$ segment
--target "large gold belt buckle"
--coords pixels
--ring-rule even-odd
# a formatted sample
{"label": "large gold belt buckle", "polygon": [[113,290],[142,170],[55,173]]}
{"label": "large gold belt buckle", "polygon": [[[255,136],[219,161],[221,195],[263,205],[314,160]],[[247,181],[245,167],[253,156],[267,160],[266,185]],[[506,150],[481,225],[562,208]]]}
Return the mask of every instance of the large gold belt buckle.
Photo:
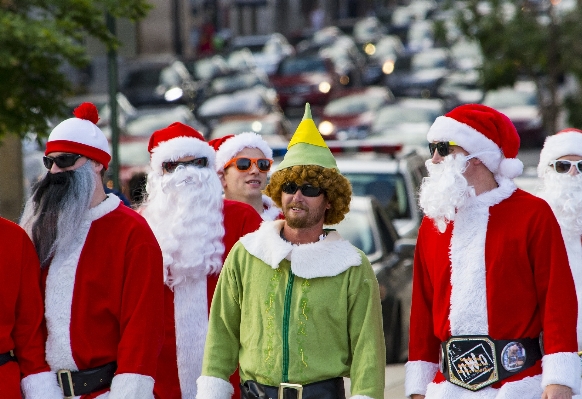
{"label": "large gold belt buckle", "polygon": [[[57,376],[59,385],[63,394],[64,399],[73,399],[75,396],[72,378],[71,371],[67,369],[62,369],[57,371]],[[63,384],[63,376],[62,378],[63,373],[66,377],[66,381],[68,382],[70,390],[71,396],[65,396],[65,394]]]}
{"label": "large gold belt buckle", "polygon": [[288,388],[291,389],[295,389],[297,392],[297,399],[302,399],[302,396],[303,386],[299,384],[284,383],[280,383],[278,391],[278,399],[284,399],[284,389]]}
{"label": "large gold belt buckle", "polygon": [[470,390],[475,391],[492,384],[499,380],[495,347],[494,341],[484,336],[479,337],[468,337],[452,338],[447,342],[445,355],[449,372],[450,382]]}

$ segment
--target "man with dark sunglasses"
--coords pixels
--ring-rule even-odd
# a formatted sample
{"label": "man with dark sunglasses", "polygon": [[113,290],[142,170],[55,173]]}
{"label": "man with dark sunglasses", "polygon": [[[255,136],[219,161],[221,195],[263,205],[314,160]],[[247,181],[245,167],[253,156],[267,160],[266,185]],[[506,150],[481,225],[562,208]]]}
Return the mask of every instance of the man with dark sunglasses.
{"label": "man with dark sunglasses", "polygon": [[114,194],[105,194],[102,182],[102,174],[111,159],[107,139],[97,126],[98,114],[94,104],[84,103],[74,111],[75,117],[63,121],[52,130],[47,142],[44,161],[49,173],[33,189],[21,219],[21,224],[32,239],[39,257],[44,298],[47,336],[46,359],[62,390],[60,397],[127,397],[152,398],[158,358],[163,342],[163,307],[162,254],[154,235],[143,218],[125,205]]}
{"label": "man with dark sunglasses", "polygon": [[274,220],[281,217],[281,211],[270,198],[262,193],[267,183],[267,178],[273,161],[272,156],[273,151],[266,142],[258,133],[247,132],[228,136],[209,141],[216,151],[216,159],[215,168],[220,178],[226,199],[244,202],[252,206],[261,216],[265,220]]}
{"label": "man with dark sunglasses", "polygon": [[568,254],[570,268],[576,288],[578,300],[577,335],[578,351],[582,351],[582,301],[582,130],[567,128],[547,138],[541,151],[538,169],[538,175],[542,180],[542,185],[539,196],[547,201],[551,207],[559,223]]}
{"label": "man with dark sunglasses", "polygon": [[[152,134],[148,148],[151,155],[150,165],[152,169],[147,178],[147,194],[144,202],[138,210],[149,223],[155,234],[162,250],[164,260],[165,308],[165,341],[160,358],[154,391],[158,399],[194,399],[196,395],[196,380],[201,373],[202,359],[207,330],[209,307],[224,259],[236,241],[245,234],[257,230],[262,219],[250,205],[222,198],[222,190],[219,177],[214,169],[215,151],[199,132],[189,126],[176,122]],[[238,377],[234,376],[234,385],[238,387]]]}
{"label": "man with dark sunglasses", "polygon": [[305,115],[290,143],[284,159],[272,176],[265,192],[284,211],[284,220],[264,221],[259,230],[243,237],[233,248],[225,262],[212,303],[202,374],[198,381],[198,399],[228,399],[232,393],[227,377],[239,366],[241,381],[241,397],[245,399],[268,398],[345,399],[343,376],[350,376],[352,397],[363,399],[380,399],[384,397],[385,351],[378,283],[370,264],[365,255],[334,231],[323,227],[339,223],[348,211],[351,197],[350,182],[340,174],[332,154],[317,129],[307,106]]}
{"label": "man with dark sunglasses", "polygon": [[409,361],[406,366],[405,392],[413,399],[490,398],[494,399],[511,398],[569,399],[580,392],[581,365],[576,352],[576,293],[558,223],[546,202],[517,188],[512,179],[521,173],[523,166],[518,159],[519,137],[509,118],[493,109],[479,104],[466,104],[436,119],[427,136],[432,157],[427,163],[429,174],[421,186],[419,202],[426,215],[419,230],[414,265],[409,350]]}

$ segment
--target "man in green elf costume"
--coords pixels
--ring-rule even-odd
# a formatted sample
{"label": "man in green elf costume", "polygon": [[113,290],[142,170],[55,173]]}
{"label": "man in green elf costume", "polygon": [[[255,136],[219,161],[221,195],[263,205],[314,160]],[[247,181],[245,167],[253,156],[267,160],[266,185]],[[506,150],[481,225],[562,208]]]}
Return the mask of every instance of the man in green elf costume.
{"label": "man in green elf costume", "polygon": [[241,378],[241,397],[246,398],[273,398],[332,399],[345,398],[343,377],[350,377],[352,398],[383,398],[385,366],[385,352],[378,284],[370,264],[365,255],[334,231],[322,227],[339,223],[348,211],[351,197],[350,182],[339,173],[335,160],[316,127],[307,104],[305,115],[289,144],[288,151],[265,191],[283,211],[285,220],[264,221],[259,230],[245,236],[234,246],[224,264],[212,302],[202,373],[198,380],[198,399],[226,399],[231,397],[232,389],[228,379],[238,365]]}

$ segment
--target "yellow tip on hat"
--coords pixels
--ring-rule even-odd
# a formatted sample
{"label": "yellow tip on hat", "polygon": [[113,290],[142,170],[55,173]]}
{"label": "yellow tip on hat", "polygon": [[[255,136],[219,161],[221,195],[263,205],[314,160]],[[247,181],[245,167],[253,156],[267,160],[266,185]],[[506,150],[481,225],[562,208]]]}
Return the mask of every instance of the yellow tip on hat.
{"label": "yellow tip on hat", "polygon": [[288,150],[283,160],[277,170],[281,170],[292,166],[301,165],[318,165],[327,168],[332,168],[337,169],[335,159],[313,121],[309,104],[308,102],[305,107],[305,113],[303,118],[296,130],[288,146]]}

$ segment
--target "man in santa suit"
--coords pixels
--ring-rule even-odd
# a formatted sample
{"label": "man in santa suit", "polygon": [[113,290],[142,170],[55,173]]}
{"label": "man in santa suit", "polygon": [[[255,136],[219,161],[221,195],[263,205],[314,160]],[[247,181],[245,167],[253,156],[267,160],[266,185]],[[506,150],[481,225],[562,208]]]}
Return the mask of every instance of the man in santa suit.
{"label": "man in santa suit", "polygon": [[80,397],[84,399],[153,398],[153,387],[158,358],[163,342],[163,309],[162,254],[154,235],[144,219],[134,211],[122,204],[119,198],[112,194],[105,195],[101,178],[111,158],[106,137],[96,125],[99,118],[94,104],[84,103],[74,111],[76,117],[65,120],[55,127],[49,136],[43,161],[49,172],[35,187],[23,213],[21,224],[32,239],[41,263],[41,273],[44,286],[46,327],[48,334],[46,344],[46,359],[59,381],[65,397]]}
{"label": "man in santa suit", "polygon": [[[139,211],[149,223],[162,249],[165,290],[165,341],[156,378],[155,392],[161,399],[194,399],[196,395],[196,380],[201,372],[203,353],[207,330],[209,308],[225,256],[240,237],[259,228],[262,219],[251,206],[237,201],[223,200],[220,181],[214,169],[215,153],[213,147],[206,142],[201,134],[189,126],[177,122],[152,134],[148,149],[151,155],[151,169],[146,184],[147,198]],[[239,381],[233,380],[237,389]]]}
{"label": "man in santa suit", "polygon": [[214,165],[222,183],[225,198],[250,204],[261,216],[265,220],[271,221],[282,217],[281,211],[268,196],[262,193],[267,184],[267,177],[273,161],[273,151],[259,134],[251,132],[246,132],[235,135],[230,135],[208,142],[216,149],[216,161]]}
{"label": "man in santa suit", "polygon": [[539,195],[549,203],[560,225],[568,256],[571,271],[575,284],[578,301],[577,335],[578,351],[582,351],[582,292],[582,171],[582,130],[567,128],[547,138],[540,155],[540,161],[538,167],[538,175],[543,182]]}
{"label": "man in santa suit", "polygon": [[62,394],[55,378],[45,360],[45,343],[41,328],[43,320],[43,306],[40,285],[40,268],[35,250],[28,236],[19,226],[0,217],[0,250],[2,254],[0,265],[0,280],[4,283],[0,293],[0,397],[14,399],[51,399],[62,398]]}
{"label": "man in santa suit", "polygon": [[405,393],[413,398],[564,399],[579,393],[581,366],[576,351],[576,295],[559,226],[550,208],[545,201],[516,188],[512,180],[522,172],[523,164],[516,158],[519,147],[519,137],[512,122],[504,115],[484,105],[468,104],[456,108],[436,120],[427,133],[432,159],[426,162],[429,172],[420,189],[419,203],[426,215],[420,227],[414,263],[413,293],[410,329],[409,361],[406,366]]}

